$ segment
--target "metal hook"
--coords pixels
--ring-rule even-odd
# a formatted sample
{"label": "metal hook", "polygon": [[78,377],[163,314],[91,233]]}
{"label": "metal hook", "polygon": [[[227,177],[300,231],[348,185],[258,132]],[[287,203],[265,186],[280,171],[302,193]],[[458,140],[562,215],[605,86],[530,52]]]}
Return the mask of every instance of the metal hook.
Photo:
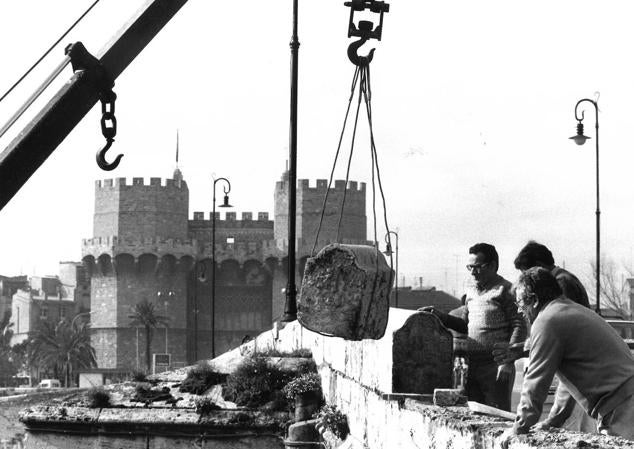
{"label": "metal hook", "polygon": [[117,168],[123,155],[124,154],[119,154],[112,163],[108,163],[105,159],[106,152],[111,148],[114,139],[107,139],[106,145],[100,150],[96,154],[96,160],[97,164],[102,170],[107,171],[111,171]]}
{"label": "metal hook", "polygon": [[360,67],[369,65],[372,60],[375,49],[371,49],[367,56],[361,56],[357,53],[359,49],[368,39],[366,38],[362,38],[355,42],[351,43],[348,47],[347,53],[350,60],[355,65]]}

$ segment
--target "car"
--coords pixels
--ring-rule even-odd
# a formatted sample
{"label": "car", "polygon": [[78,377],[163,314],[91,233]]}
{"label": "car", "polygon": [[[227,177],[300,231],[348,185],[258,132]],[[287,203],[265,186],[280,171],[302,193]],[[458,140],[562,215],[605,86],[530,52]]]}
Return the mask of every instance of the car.
{"label": "car", "polygon": [[45,379],[41,380],[38,386],[40,388],[61,388],[61,384],[59,380],[57,379]]}

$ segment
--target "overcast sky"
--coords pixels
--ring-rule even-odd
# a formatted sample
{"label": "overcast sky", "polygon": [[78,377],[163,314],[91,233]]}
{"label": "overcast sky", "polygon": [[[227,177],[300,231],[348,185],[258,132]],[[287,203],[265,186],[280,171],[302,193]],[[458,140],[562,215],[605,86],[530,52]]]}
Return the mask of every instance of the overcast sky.
{"label": "overcast sky", "polygon": [[[586,111],[586,133],[594,139],[581,148],[567,139],[575,132],[574,107],[577,100],[600,92],[602,251],[619,263],[631,264],[633,251],[632,124],[634,120],[634,82],[632,8],[630,1],[457,1],[430,2],[393,0],[372,65],[374,127],[391,228],[400,230],[400,275],[452,290],[461,290],[468,247],[479,240],[495,244],[501,256],[501,274],[514,281],[513,257],[528,239],[536,239],[552,248],[557,262],[584,277],[595,252],[595,198],[594,111]],[[226,2],[191,0],[116,82],[118,134],[111,153],[125,153],[119,169],[109,173],[98,170],[93,153],[104,144],[99,127],[99,105],[92,110],[0,214],[0,275],[56,273],[59,260],[80,260],[82,238],[91,237],[95,180],[113,177],[172,177],[176,128],[180,129],[181,168],[190,190],[190,211],[211,211],[211,174],[232,180],[232,199],[237,211],[273,211],[273,189],[282,172],[288,152],[289,79],[292,0]],[[346,57],[348,10],[341,0],[300,1],[299,178],[327,178],[334,156],[354,68]],[[3,55],[0,90],[5,91],[93,0],[22,0],[5,5],[0,20]],[[0,105],[0,120],[4,122],[62,58],[65,44],[80,40],[95,55],[143,1],[102,0],[24,85]],[[351,179],[370,182],[368,134],[359,133]],[[0,141],[2,149],[18,131],[20,125]],[[70,78],[70,69],[65,69],[60,82]],[[43,95],[46,101],[59,83]],[[337,178],[345,177],[341,163]]]}

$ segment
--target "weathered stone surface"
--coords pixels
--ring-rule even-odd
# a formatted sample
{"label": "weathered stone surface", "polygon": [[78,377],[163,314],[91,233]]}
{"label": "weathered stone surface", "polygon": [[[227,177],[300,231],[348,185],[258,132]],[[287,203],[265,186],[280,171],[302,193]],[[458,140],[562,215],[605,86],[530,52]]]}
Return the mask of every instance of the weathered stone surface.
{"label": "weathered stone surface", "polygon": [[456,389],[435,389],[433,395],[433,401],[434,405],[439,406],[445,407],[450,406],[462,405],[467,403],[467,397],[464,395],[462,390]]}
{"label": "weathered stone surface", "polygon": [[305,269],[301,291],[298,301],[298,321],[308,329],[329,335],[351,340],[380,339],[385,333],[389,312],[388,300],[391,287],[392,272],[381,252],[372,246],[332,244],[322,249],[315,257],[308,260]]}
{"label": "weathered stone surface", "polygon": [[450,388],[452,384],[452,371],[453,349],[452,335],[433,314],[425,312],[419,312],[412,315],[401,328],[394,332],[392,350],[393,364],[392,368],[393,376],[393,392],[433,394],[435,388]]}

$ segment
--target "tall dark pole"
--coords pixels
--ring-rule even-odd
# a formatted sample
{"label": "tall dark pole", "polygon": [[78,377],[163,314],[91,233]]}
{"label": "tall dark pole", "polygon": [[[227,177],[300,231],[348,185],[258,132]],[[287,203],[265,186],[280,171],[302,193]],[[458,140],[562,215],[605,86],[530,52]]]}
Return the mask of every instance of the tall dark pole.
{"label": "tall dark pole", "polygon": [[578,114],[578,109],[581,103],[588,102],[592,104],[595,110],[595,130],[596,138],[595,142],[596,162],[596,210],[595,212],[596,220],[596,303],[595,310],[597,314],[601,315],[600,302],[601,283],[600,274],[600,265],[601,261],[600,256],[600,203],[599,164],[599,117],[598,102],[587,98],[578,101],[575,107],[575,117],[578,122],[576,136],[570,137],[579,145],[583,145],[589,137],[583,136],[583,123],[584,115],[582,110],[581,117]]}
{"label": "tall dark pole", "polygon": [[293,30],[290,44],[291,52],[291,81],[289,151],[288,196],[288,281],[286,289],[286,298],[282,322],[294,321],[297,315],[295,271],[296,265],[296,201],[297,139],[297,115],[298,93],[298,52],[300,44],[298,38],[298,0],[293,0]]}
{"label": "tall dark pole", "polygon": [[228,194],[231,189],[231,185],[228,179],[222,177],[213,180],[213,195],[212,218],[212,237],[211,254],[212,258],[211,277],[212,286],[210,310],[210,324],[212,343],[211,342],[212,354],[212,358],[215,358],[215,302],[216,280],[215,273],[216,269],[215,254],[215,240],[216,218],[216,183],[223,180],[226,184],[224,191],[225,195],[223,205],[220,207],[231,207],[228,202]]}

